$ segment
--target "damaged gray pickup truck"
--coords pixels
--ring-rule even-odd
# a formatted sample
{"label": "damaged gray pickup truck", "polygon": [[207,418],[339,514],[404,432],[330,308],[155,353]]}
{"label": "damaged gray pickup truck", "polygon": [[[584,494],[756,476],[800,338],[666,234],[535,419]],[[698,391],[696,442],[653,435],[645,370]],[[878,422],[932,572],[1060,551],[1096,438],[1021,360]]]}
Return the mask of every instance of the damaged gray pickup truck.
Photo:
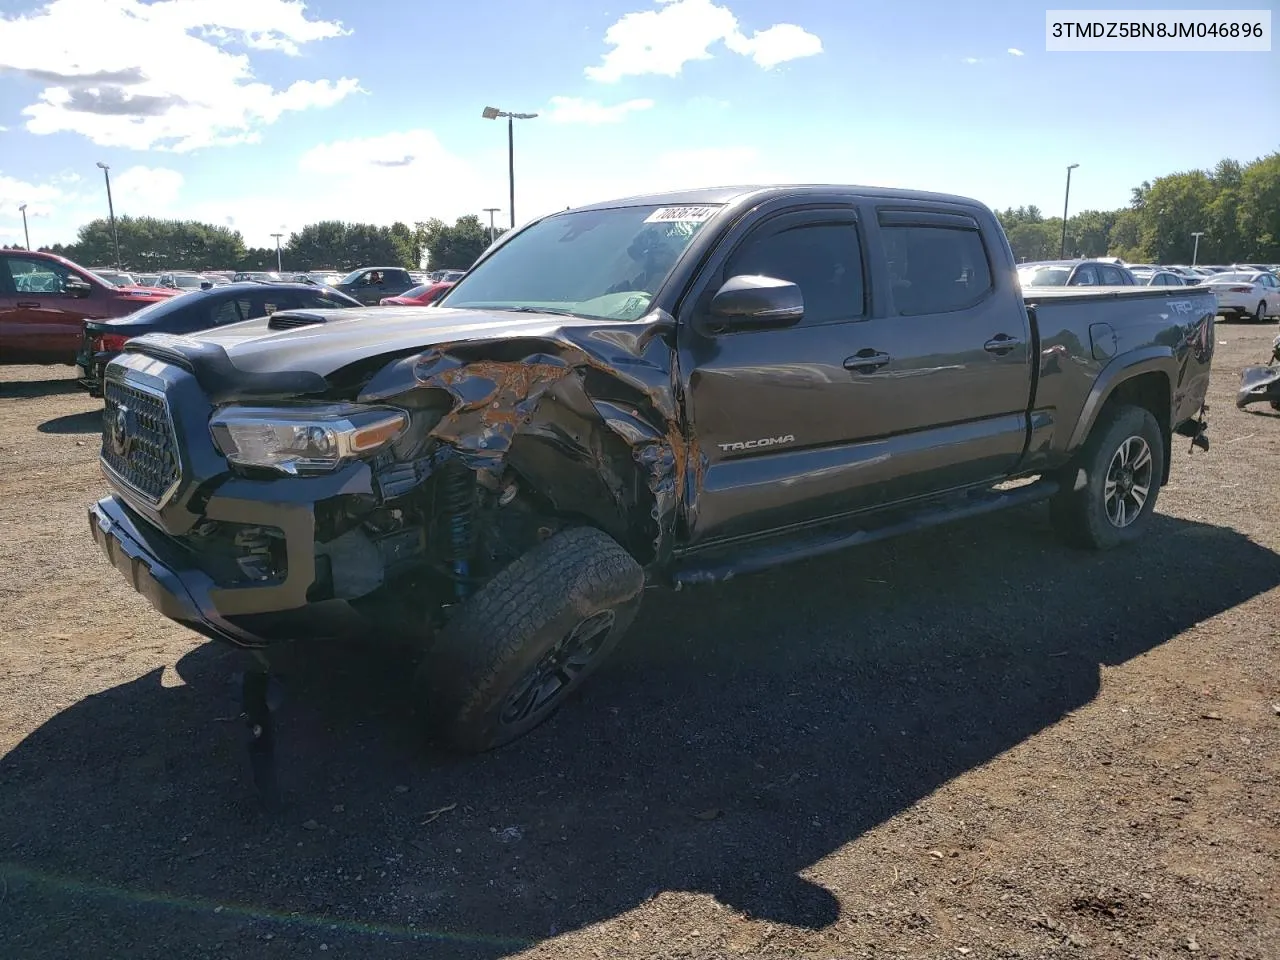
{"label": "damaged gray pickup truck", "polygon": [[283,312],[191,336],[143,335],[106,368],[102,466],[112,492],[89,508],[92,536],[134,587],[165,615],[207,636],[269,654],[274,643],[353,634],[369,644],[392,628],[418,637],[418,706],[437,737],[460,751],[483,751],[528,733],[601,663],[633,621],[646,587],[703,584],[1003,507],[1046,500],[1055,526],[1069,543],[1101,550],[1134,541],[1149,524],[1177,434],[1206,449],[1204,405],[1213,351],[1214,294],[1194,288],[1020,289],[1011,248],[990,209],[965,197],[834,185],[708,189],[609,202],[546,216],[500,238],[436,306]]}

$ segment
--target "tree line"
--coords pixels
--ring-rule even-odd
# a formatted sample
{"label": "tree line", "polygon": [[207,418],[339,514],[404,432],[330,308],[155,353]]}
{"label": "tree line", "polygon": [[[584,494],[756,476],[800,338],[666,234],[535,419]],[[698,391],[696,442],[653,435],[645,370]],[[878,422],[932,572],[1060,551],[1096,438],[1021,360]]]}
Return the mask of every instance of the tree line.
{"label": "tree line", "polygon": [[[1067,219],[1065,254],[1069,257],[1117,256],[1129,262],[1191,263],[1196,232],[1202,233],[1197,258],[1200,263],[1280,262],[1280,155],[1279,151],[1245,164],[1225,158],[1211,171],[1197,170],[1166,175],[1135,187],[1128,207],[1110,211],[1086,210]],[[324,220],[292,233],[280,252],[285,271],[386,266],[420,267],[463,269],[469,267],[489,244],[489,231],[477,215],[466,215],[450,225],[437,218],[408,225],[399,221],[389,226]],[[199,222],[123,216],[116,220],[123,268],[147,273],[170,269],[273,270],[276,266],[275,248],[247,248],[238,230]],[[1036,205],[996,211],[1018,260],[1056,259],[1062,246],[1062,217],[1046,217]],[[116,263],[109,221],[99,218],[80,228],[76,243],[42,248],[87,266]]]}
{"label": "tree line", "polygon": [[[1067,257],[1117,256],[1129,262],[1189,264],[1195,254],[1198,263],[1280,262],[1280,151],[1245,164],[1225,158],[1211,170],[1173,173],[1135,187],[1127,208],[1107,211],[1087,210],[1067,218],[1065,253]],[[1057,259],[1062,245],[1062,217],[1045,217],[1039,208],[1032,206],[997,211],[1017,260]],[[1194,233],[1202,233],[1196,252]]]}
{"label": "tree line", "polygon": [[[399,221],[388,226],[336,221],[315,222],[291,234],[280,250],[280,265],[286,273],[328,268],[344,272],[363,266],[399,266],[417,270],[425,259],[430,269],[463,269],[469,267],[491,242],[489,228],[475,215],[466,215],[449,225],[437,218],[408,225]],[[203,270],[223,269],[268,271],[277,268],[277,249],[246,246],[238,230],[197,221],[124,216],[116,218],[121,268],[134,272],[153,273],[176,269]],[[116,266],[115,247],[109,219],[95,219],[79,229],[76,242],[38,248],[87,266]],[[495,236],[506,232],[498,227]]]}

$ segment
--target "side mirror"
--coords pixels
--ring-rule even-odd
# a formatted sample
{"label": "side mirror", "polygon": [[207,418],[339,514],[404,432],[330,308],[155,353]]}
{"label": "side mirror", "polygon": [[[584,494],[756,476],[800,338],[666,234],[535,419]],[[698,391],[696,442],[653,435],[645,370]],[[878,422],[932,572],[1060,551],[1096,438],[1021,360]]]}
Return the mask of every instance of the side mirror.
{"label": "side mirror", "polygon": [[212,281],[208,280],[202,280],[200,284],[200,289],[205,290],[211,289],[213,285]]}
{"label": "side mirror", "polygon": [[69,276],[65,282],[64,288],[66,293],[76,298],[86,298],[92,293],[92,286],[87,282],[77,277]]}
{"label": "side mirror", "polygon": [[711,320],[708,325],[714,333],[742,330],[778,329],[792,326],[800,321],[804,314],[803,296],[799,286],[789,281],[758,275],[740,275],[728,279],[712,298],[710,305]]}

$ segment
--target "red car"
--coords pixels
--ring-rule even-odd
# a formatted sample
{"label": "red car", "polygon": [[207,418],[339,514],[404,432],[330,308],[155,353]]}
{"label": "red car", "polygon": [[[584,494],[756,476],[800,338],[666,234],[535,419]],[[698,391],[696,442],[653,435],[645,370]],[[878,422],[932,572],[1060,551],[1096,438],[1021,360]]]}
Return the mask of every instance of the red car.
{"label": "red car", "polygon": [[442,281],[417,286],[397,296],[384,297],[379,300],[379,305],[414,305],[421,306],[433,304],[449,289],[455,284],[451,281]]}
{"label": "red car", "polygon": [[81,266],[56,255],[18,250],[0,250],[0,364],[74,364],[82,341],[85,320],[123,317],[149,304],[170,298],[180,292],[142,287],[116,287]]}

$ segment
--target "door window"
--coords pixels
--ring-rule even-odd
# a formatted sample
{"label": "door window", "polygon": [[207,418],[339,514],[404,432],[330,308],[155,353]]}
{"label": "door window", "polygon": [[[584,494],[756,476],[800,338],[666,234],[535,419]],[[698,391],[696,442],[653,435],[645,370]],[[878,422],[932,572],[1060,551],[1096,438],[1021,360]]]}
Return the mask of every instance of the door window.
{"label": "door window", "polygon": [[239,322],[250,317],[250,306],[248,298],[225,300],[213,306],[210,311],[209,321],[211,326],[217,326]]}
{"label": "door window", "polygon": [[1100,264],[1099,269],[1102,284],[1114,286],[1123,285],[1127,285],[1126,279],[1123,273],[1114,267]]}
{"label": "door window", "polygon": [[992,272],[979,231],[951,227],[906,225],[881,227],[897,313],[902,316],[910,316],[941,313],[966,309],[981,301],[993,288]]}
{"label": "door window", "polygon": [[791,227],[750,239],[730,259],[725,272],[725,278],[744,275],[760,275],[793,282],[800,287],[804,305],[803,325],[825,324],[852,320],[864,315],[864,283],[860,243],[856,226],[852,223],[824,222]]}
{"label": "door window", "polygon": [[1074,275],[1070,281],[1070,285],[1099,285],[1100,282],[1098,274],[1094,266],[1090,265],[1084,265]]}
{"label": "door window", "polygon": [[67,268],[55,262],[17,256],[6,256],[3,261],[12,279],[15,291],[19,294],[49,294],[60,295],[66,293],[67,278],[72,274]]}

